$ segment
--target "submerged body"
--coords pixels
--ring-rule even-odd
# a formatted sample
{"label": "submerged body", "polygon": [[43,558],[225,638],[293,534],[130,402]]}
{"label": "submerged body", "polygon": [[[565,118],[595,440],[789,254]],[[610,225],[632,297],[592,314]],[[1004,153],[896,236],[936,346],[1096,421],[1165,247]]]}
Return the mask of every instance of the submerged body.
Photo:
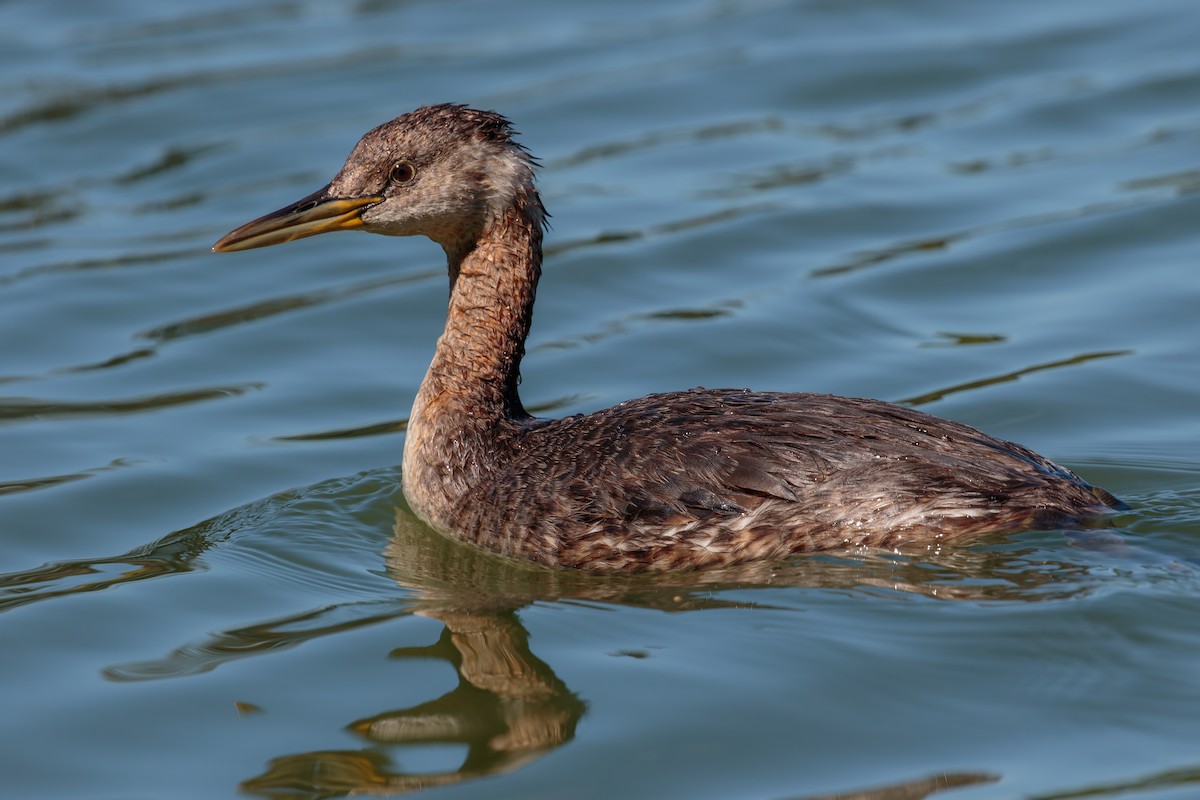
{"label": "submerged body", "polygon": [[606,571],[661,570],[710,566],[846,547],[905,547],[987,532],[1079,526],[1122,506],[1113,496],[1026,448],[987,435],[970,427],[881,401],[812,394],[699,389],[649,396],[594,413],[549,421],[527,415],[516,391],[541,263],[544,210],[535,187],[532,161],[501,116],[452,104],[419,109],[366,133],[332,183],[305,199],[226,234],[213,250],[246,250],[332,230],[359,229],[393,235],[425,235],[442,245],[447,255],[451,288],[446,326],[410,416],[403,461],[404,491],[413,510],[439,532],[504,556],[546,565]]}

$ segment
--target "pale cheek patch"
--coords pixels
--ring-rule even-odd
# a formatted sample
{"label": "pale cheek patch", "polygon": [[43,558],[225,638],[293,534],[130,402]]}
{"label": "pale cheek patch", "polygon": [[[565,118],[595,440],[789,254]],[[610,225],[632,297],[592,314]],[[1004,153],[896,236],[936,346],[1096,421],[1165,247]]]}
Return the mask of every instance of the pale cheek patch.
{"label": "pale cheek patch", "polygon": [[482,171],[487,192],[486,205],[487,222],[498,219],[514,206],[521,195],[534,192],[534,173],[528,157],[519,147],[509,145],[501,158],[496,158],[494,145],[478,143],[467,151],[466,159],[475,159],[481,165],[486,164],[486,169]]}

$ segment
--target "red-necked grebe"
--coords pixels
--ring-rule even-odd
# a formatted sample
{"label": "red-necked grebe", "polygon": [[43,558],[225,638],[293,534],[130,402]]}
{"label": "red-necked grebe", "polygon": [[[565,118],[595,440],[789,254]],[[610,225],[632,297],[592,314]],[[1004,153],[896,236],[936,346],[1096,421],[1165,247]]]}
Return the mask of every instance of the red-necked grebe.
{"label": "red-necked grebe", "polygon": [[1078,526],[1123,506],[1112,495],[1024,447],[988,436],[968,426],[881,401],[814,394],[701,389],[653,395],[590,414],[552,420],[531,418],[518,399],[518,377],[540,272],[545,211],[535,185],[534,160],[514,139],[510,123],[498,114],[450,104],[420,108],[371,130],[360,140],[330,184],[292,205],[248,223],[219,239],[212,250],[225,252],[271,245],[328,231],[358,229],[385,235],[425,235],[442,246],[448,259],[450,295],[446,325],[412,408],[403,455],[403,488],[413,511],[441,533],[498,554],[539,564],[604,571],[664,570],[721,565],[837,548],[917,546],[985,532]]}

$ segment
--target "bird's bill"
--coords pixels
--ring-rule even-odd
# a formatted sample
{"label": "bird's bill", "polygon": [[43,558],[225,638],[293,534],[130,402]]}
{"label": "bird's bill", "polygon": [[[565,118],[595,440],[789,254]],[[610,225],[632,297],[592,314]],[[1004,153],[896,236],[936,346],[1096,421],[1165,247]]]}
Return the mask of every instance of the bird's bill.
{"label": "bird's bill", "polygon": [[364,225],[361,213],[384,198],[377,196],[346,198],[329,196],[329,184],[321,189],[293,204],[263,216],[245,224],[221,237],[212,247],[212,252],[231,252],[273,245],[332,231],[357,229]]}

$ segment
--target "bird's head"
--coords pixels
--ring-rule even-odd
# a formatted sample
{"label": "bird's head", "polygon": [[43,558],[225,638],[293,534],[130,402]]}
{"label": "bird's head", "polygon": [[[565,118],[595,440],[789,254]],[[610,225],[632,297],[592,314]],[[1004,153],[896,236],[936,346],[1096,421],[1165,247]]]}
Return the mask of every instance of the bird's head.
{"label": "bird's head", "polygon": [[482,230],[509,210],[518,207],[540,227],[545,215],[534,185],[534,160],[514,139],[510,123],[501,115],[460,105],[446,104],[419,108],[367,132],[354,147],[340,171],[326,186],[290,205],[252,221],[223,236],[211,249],[218,253],[268,246],[336,230],[359,230],[390,235],[425,235],[450,251],[476,239]]}

